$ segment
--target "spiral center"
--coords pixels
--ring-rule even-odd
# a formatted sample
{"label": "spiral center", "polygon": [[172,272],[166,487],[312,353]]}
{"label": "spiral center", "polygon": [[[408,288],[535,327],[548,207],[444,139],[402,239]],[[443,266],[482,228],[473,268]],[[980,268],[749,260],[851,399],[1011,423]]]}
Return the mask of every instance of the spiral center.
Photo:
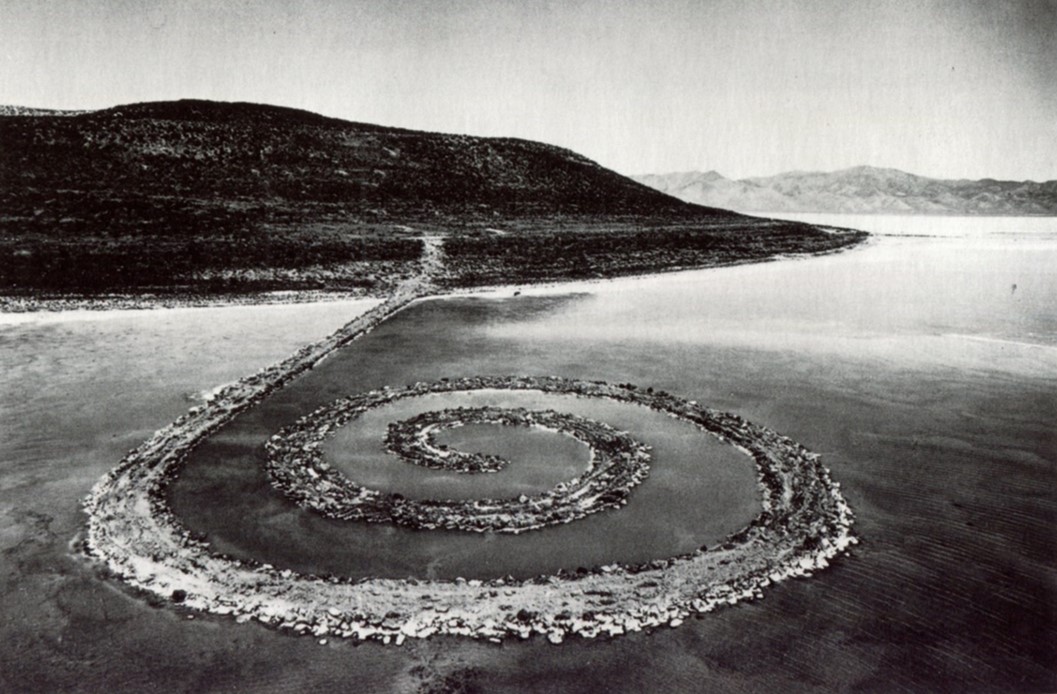
{"label": "spiral center", "polygon": [[[366,411],[397,400],[435,393],[500,387],[515,390],[531,390],[535,380],[473,379],[422,384],[399,390],[386,389],[339,400],[308,415],[275,436],[267,446],[269,455],[268,470],[273,484],[297,504],[331,518],[379,523],[393,523],[418,529],[445,529],[483,532],[518,533],[577,520],[590,514],[624,505],[630,492],[649,474],[649,448],[626,433],[604,423],[565,412],[491,406],[430,411],[390,425],[385,439],[388,449],[417,466],[457,472],[497,472],[508,463],[498,456],[452,449],[436,441],[437,431],[470,424],[492,424],[540,428],[566,434],[586,444],[592,452],[587,471],[541,493],[494,499],[409,499],[398,493],[382,491],[355,482],[325,460],[320,444],[337,430]],[[571,382],[545,381],[551,391],[562,392]]]}

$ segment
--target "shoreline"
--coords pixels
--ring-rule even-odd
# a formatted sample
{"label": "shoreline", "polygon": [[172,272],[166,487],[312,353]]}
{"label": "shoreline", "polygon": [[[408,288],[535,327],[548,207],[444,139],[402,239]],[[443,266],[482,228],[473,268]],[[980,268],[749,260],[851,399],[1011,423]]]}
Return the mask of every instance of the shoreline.
{"label": "shoreline", "polygon": [[662,268],[648,272],[622,274],[609,277],[583,278],[560,280],[546,280],[533,283],[484,285],[451,290],[442,287],[437,293],[420,299],[425,300],[488,296],[508,293],[516,295],[546,295],[576,293],[581,286],[585,288],[614,285],[622,281],[637,281],[719,269],[733,268],[751,265],[765,265],[773,262],[802,261],[841,254],[860,250],[874,243],[872,233],[863,239],[839,248],[817,251],[719,262],[691,267],[681,266]]}
{"label": "shoreline", "polygon": [[[0,294],[0,325],[31,320],[35,317],[116,312],[154,311],[176,309],[215,308],[266,306],[289,306],[366,300],[383,301],[393,293],[391,289],[379,292],[331,290],[279,290],[257,294],[223,295],[204,295],[187,298],[128,294],[113,294],[102,297],[87,297],[79,295],[26,297]],[[722,261],[692,266],[659,267],[649,271],[588,278],[574,278],[517,283],[505,283],[464,287],[434,286],[434,291],[420,299],[438,299],[508,293],[552,294],[575,291],[580,286],[595,286],[618,282],[722,268],[830,256],[863,248],[873,243],[871,234],[844,246],[824,250]],[[828,225],[817,225],[819,229],[845,231]],[[23,320],[11,320],[23,316]]]}
{"label": "shoreline", "polygon": [[[200,306],[132,307],[111,310],[100,307],[93,309],[72,309],[32,311],[9,313],[0,312],[0,327],[54,324],[68,322],[80,322],[103,321],[121,318],[142,318],[152,316],[176,315],[193,311],[216,311],[221,312],[259,309],[278,312],[301,309],[320,310],[333,306],[335,311],[341,311],[343,307],[354,309],[362,306],[365,311],[384,302],[384,298],[372,297],[337,298],[332,299],[299,303],[291,302],[248,304],[250,303],[235,303]],[[347,321],[348,317],[342,316],[337,321]]]}
{"label": "shoreline", "polygon": [[149,311],[167,309],[220,308],[246,306],[292,305],[373,299],[382,300],[386,294],[361,291],[324,290],[299,291],[295,290],[279,290],[255,294],[172,296],[168,297],[145,294],[111,294],[94,297],[80,295],[28,296],[0,295],[0,316],[31,314],[55,314],[81,312],[127,311]]}
{"label": "shoreline", "polygon": [[[418,299],[434,297],[433,272],[439,267],[440,239],[428,238],[420,276],[403,281],[386,301],[351,321],[326,338],[305,347],[283,361],[220,389],[205,405],[195,407],[133,450],[95,486],[84,504],[89,519],[82,550],[131,587],[172,604],[317,637],[331,635],[401,644],[406,638],[448,634],[491,640],[540,634],[555,644],[574,634],[584,637],[622,634],[665,625],[677,627],[690,615],[707,613],[721,605],[761,597],[767,585],[824,568],[855,543],[852,512],[817,456],[785,437],[731,415],[668,395],[601,383],[576,384],[572,391],[645,405],[688,420],[755,459],[763,504],[760,516],[721,546],[636,566],[609,564],[578,574],[559,573],[521,581],[513,579],[478,580],[370,579],[355,581],[335,576],[304,575],[253,561],[241,561],[213,551],[208,543],[195,538],[170,509],[166,491],[191,450],[227,422]],[[526,383],[537,387],[546,380],[529,379]]]}

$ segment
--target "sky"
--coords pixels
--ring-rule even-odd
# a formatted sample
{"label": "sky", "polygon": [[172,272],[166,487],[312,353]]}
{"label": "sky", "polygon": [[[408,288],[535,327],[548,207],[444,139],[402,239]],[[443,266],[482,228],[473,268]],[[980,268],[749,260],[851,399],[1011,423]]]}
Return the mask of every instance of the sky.
{"label": "sky", "polygon": [[280,104],[352,120],[425,130],[532,139],[568,147],[624,174],[715,169],[732,178],[793,170],[830,170],[866,164],[944,178],[1057,179],[1057,0],[808,0],[799,2],[731,0],[490,0],[0,0],[0,103],[51,108],[90,109],[142,101],[193,98]]}

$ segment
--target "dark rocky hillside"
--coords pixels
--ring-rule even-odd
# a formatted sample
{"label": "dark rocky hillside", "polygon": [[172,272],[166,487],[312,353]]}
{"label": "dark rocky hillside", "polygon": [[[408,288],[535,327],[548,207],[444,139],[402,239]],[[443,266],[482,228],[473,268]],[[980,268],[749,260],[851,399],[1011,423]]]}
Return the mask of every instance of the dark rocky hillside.
{"label": "dark rocky hillside", "polygon": [[[624,177],[570,151],[532,141],[428,133],[343,121],[292,109],[251,104],[181,101],[136,104],[81,114],[9,108],[0,112],[0,290],[6,293],[148,291],[235,292],[303,288],[370,289],[407,272],[420,253],[420,233],[438,233],[461,239],[485,239],[484,246],[497,247],[518,236],[519,263],[533,265],[532,244],[547,245],[546,235],[584,232],[629,234],[673,228],[683,235],[697,229],[766,235],[769,226],[734,213],[685,203]],[[828,239],[803,226],[806,248]],[[465,284],[473,279],[460,276],[454,256],[450,281]]]}

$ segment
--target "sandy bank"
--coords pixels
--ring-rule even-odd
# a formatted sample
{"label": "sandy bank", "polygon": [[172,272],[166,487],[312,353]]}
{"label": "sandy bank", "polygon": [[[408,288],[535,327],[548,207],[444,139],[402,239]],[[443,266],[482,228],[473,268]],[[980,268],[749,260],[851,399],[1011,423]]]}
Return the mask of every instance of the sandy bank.
{"label": "sandy bank", "polygon": [[121,307],[99,304],[89,307],[62,307],[14,312],[0,311],[0,325],[17,325],[93,321],[150,316],[180,315],[192,311],[199,312],[203,311],[214,312],[219,321],[246,311],[256,311],[264,321],[274,316],[280,318],[292,311],[339,312],[346,321],[349,315],[357,315],[383,302],[385,298],[355,297],[335,294],[324,298],[317,297],[300,302],[274,301],[246,302],[217,302],[205,304],[157,305],[142,305]]}

